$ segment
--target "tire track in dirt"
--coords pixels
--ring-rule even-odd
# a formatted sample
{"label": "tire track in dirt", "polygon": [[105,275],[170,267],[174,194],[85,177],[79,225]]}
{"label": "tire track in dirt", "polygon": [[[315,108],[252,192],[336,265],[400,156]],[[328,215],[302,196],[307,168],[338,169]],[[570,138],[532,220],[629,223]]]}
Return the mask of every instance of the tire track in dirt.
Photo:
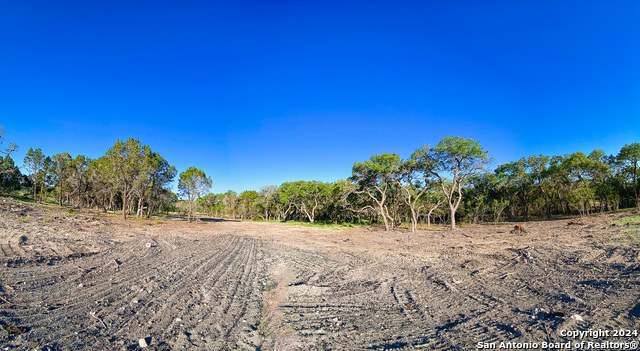
{"label": "tire track in dirt", "polygon": [[[283,323],[296,331],[300,336],[300,343],[305,347],[317,347],[322,349],[323,345],[342,345],[347,349],[382,349],[426,345],[428,337],[436,334],[428,332],[420,303],[411,291],[416,288],[406,281],[397,279],[382,272],[381,276],[376,276],[376,270],[372,270],[369,279],[363,278],[355,280],[345,272],[337,273],[331,270],[332,266],[344,267],[355,265],[348,261],[334,264],[326,263],[322,267],[314,266],[315,275],[308,279],[295,279],[296,283],[290,284],[287,295],[287,301],[280,306],[284,314]],[[303,261],[311,264],[317,259],[316,255],[309,255]],[[356,256],[356,261],[363,261]]]}
{"label": "tire track in dirt", "polygon": [[[223,269],[215,274],[208,274],[200,286],[200,292],[202,296],[201,302],[196,301],[196,303],[203,303],[210,307],[193,310],[186,313],[191,321],[199,321],[190,333],[200,335],[207,335],[208,340],[226,340],[230,339],[231,334],[235,334],[234,340],[239,340],[239,330],[250,331],[250,326],[256,326],[261,299],[261,295],[257,296],[251,292],[261,290],[257,282],[257,273],[256,254],[258,243],[254,240],[249,240],[241,252],[233,256],[233,261],[228,264],[224,263],[217,266]],[[244,319],[247,310],[252,310],[252,314]],[[248,308],[247,304],[251,304],[253,308]]]}
{"label": "tire track in dirt", "polygon": [[[120,317],[110,316],[112,320],[116,321],[127,315],[131,315],[131,318],[127,318],[127,325],[120,325],[115,333],[125,334],[124,329],[130,326],[137,328],[144,326],[145,322],[135,313],[140,309],[144,309],[156,315],[166,316],[171,313],[163,314],[161,312],[170,312],[169,307],[187,305],[183,299],[187,297],[192,297],[193,283],[197,283],[202,275],[209,273],[214,262],[210,259],[215,256],[223,261],[231,254],[227,249],[231,246],[219,248],[214,252],[208,254],[202,250],[198,250],[193,253],[189,253],[187,257],[181,258],[180,251],[174,253],[175,258],[159,267],[148,267],[144,270],[148,272],[143,279],[138,278],[138,284],[133,284],[133,297],[126,303],[122,304],[116,309]],[[151,295],[153,289],[149,285],[155,285],[159,295]],[[155,318],[151,317],[146,323],[154,324]],[[162,306],[156,306],[156,302],[162,302]],[[202,247],[212,248],[205,243]],[[185,265],[181,265],[180,262],[189,262]],[[126,283],[133,279],[127,278]],[[134,270],[129,276],[135,274]],[[200,257],[194,261],[194,257]],[[141,314],[146,318],[146,314]]]}
{"label": "tire track in dirt", "polygon": [[[45,285],[42,275],[32,277],[33,281],[39,281],[41,285],[29,287],[27,303],[32,303],[34,308],[22,308],[2,314],[31,327],[34,331],[32,337],[43,343],[56,343],[75,348],[83,348],[90,340],[92,347],[112,348],[115,344],[123,347],[140,338],[152,335],[157,343],[182,347],[215,348],[227,342],[234,343],[243,342],[245,346],[257,347],[262,339],[249,335],[252,330],[249,325],[257,325],[261,313],[262,285],[258,280],[264,274],[257,262],[257,255],[263,248],[257,240],[238,236],[218,236],[212,239],[186,243],[172,250],[156,250],[156,254],[144,253],[131,262],[127,262],[126,252],[135,251],[136,243],[124,245],[117,250],[124,259],[118,270],[93,268],[80,277],[89,286],[80,288],[74,283],[81,279],[74,278]],[[61,307],[50,310],[35,306],[37,301],[48,301],[49,305]],[[95,266],[106,259],[99,257],[90,257],[96,262],[84,261],[85,266]],[[72,262],[56,266],[65,272],[73,271]],[[108,256],[119,256],[117,252],[109,252]],[[47,328],[48,332],[37,332],[41,328]]]}
{"label": "tire track in dirt", "polygon": [[[182,288],[159,296],[156,300],[168,302],[164,304],[164,310],[161,315],[166,317],[150,330],[161,330],[165,336],[172,335],[175,328],[182,324],[188,328],[194,326],[190,331],[183,333],[192,335],[189,339],[191,344],[197,345],[196,337],[207,335],[204,340],[210,342],[223,340],[228,335],[221,335],[229,325],[234,326],[236,321],[228,322],[224,326],[220,323],[208,325],[202,317],[216,313],[212,310],[218,306],[224,306],[224,301],[211,300],[207,295],[223,296],[213,291],[209,291],[212,287],[206,287],[207,281],[212,279],[224,283],[230,282],[229,275],[242,265],[248,263],[246,259],[247,244],[237,238],[233,238],[224,249],[220,250],[220,255],[211,256],[205,260],[193,264],[189,267],[180,267],[181,270],[189,271],[193,268],[193,272],[173,281],[171,286],[182,286]],[[177,311],[173,311],[173,316],[166,318],[172,314],[165,313],[176,305],[184,307]],[[134,319],[130,324],[142,326],[143,320]],[[225,321],[227,316],[218,313],[218,317],[212,317]],[[154,307],[152,302],[144,306],[153,312]],[[176,322],[168,327],[164,327],[167,323],[172,324],[171,320]],[[234,284],[227,284],[228,287]]]}
{"label": "tire track in dirt", "polygon": [[[195,271],[182,277],[172,277],[168,281],[171,285],[160,287],[167,290],[166,294],[168,298],[164,299],[160,307],[156,312],[151,322],[158,323],[158,328],[165,328],[165,330],[170,330],[180,324],[167,317],[167,313],[177,306],[180,306],[178,310],[185,315],[189,315],[189,308],[191,308],[201,301],[205,304],[209,304],[212,301],[205,296],[202,296],[202,287],[205,283],[194,286],[190,286],[188,282],[198,278],[198,276],[208,274],[211,278],[207,279],[220,279],[223,271],[228,269],[233,259],[237,253],[239,247],[231,246],[228,242],[226,247],[218,252],[218,261],[214,261],[209,258],[196,262],[185,269],[186,272],[190,269]],[[175,270],[174,275],[179,274]]]}

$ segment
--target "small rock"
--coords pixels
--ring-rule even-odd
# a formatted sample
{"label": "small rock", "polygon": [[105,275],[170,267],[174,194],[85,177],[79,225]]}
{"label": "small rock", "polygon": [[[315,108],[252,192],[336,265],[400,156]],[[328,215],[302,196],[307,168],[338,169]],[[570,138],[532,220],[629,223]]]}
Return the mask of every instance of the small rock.
{"label": "small rock", "polygon": [[571,319],[573,319],[579,322],[584,321],[584,320],[580,315],[576,314],[571,316]]}
{"label": "small rock", "polygon": [[142,348],[144,348],[148,347],[151,342],[152,337],[145,337],[147,338],[140,339],[139,342],[139,346]]}
{"label": "small rock", "polygon": [[83,286],[83,284],[81,283],[77,286],[80,288],[84,287]]}

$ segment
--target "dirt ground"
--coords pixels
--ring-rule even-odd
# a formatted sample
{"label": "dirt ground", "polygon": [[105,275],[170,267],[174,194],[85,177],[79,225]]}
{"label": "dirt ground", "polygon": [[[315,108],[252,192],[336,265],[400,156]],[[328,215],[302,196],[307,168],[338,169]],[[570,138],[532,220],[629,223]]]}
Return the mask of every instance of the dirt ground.
{"label": "dirt ground", "polygon": [[[178,220],[126,220],[86,210],[68,213],[67,209],[27,205],[0,198],[0,350],[8,350],[214,350],[383,350],[390,349],[471,350],[503,342],[526,343],[516,349],[545,349],[543,343],[620,341],[636,350],[639,337],[632,332],[640,329],[640,225],[636,222],[621,223],[620,219],[640,215],[630,211],[588,217],[568,226],[569,218],[522,223],[526,232],[512,232],[515,223],[467,226],[455,231],[434,230],[387,232],[376,230],[315,228],[274,223],[227,221],[205,218],[197,224]],[[630,330],[623,335],[568,337],[564,331]]]}

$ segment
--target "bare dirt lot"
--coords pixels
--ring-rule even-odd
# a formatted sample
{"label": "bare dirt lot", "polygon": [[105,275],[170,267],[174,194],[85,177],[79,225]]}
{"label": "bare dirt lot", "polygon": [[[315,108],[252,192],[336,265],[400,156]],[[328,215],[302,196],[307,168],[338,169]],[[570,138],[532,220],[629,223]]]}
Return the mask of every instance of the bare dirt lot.
{"label": "bare dirt lot", "polygon": [[[640,225],[622,219],[640,215],[632,211],[588,217],[568,226],[569,219],[523,223],[526,232],[511,232],[515,223],[464,227],[456,231],[425,230],[415,233],[357,229],[314,228],[273,223],[223,221],[208,219],[192,224],[175,220],[126,220],[84,210],[73,213],[53,208],[30,206],[0,198],[0,346],[2,350],[116,350],[139,349],[164,350],[202,349],[293,350],[477,349],[478,343],[596,341],[593,337],[578,338],[563,336],[561,330],[639,330],[640,322]],[[615,337],[611,335],[596,340],[638,342],[637,335]]]}

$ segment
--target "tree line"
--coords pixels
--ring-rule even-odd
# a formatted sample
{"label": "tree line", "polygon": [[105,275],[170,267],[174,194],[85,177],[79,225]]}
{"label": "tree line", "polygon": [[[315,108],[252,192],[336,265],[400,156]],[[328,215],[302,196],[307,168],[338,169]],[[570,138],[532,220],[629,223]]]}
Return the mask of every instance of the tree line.
{"label": "tree line", "polygon": [[[118,140],[102,157],[94,159],[81,155],[73,157],[66,152],[48,156],[39,148],[28,150],[24,159],[25,176],[15,165],[9,154],[18,148],[13,144],[3,151],[4,157],[0,156],[0,183],[4,192],[25,187],[30,189],[33,202],[43,202],[49,197],[53,197],[60,206],[66,204],[76,207],[85,207],[109,211],[120,211],[124,219],[133,212],[137,218],[149,218],[153,213],[172,210],[179,197],[169,189],[177,174],[176,168],[168,163],[159,153],[152,151],[149,146],[141,144],[139,140],[131,138],[125,141]],[[190,205],[189,221],[191,221],[195,200],[210,188],[211,181],[202,170],[192,167],[180,174],[178,187],[180,195],[186,197]]]}
{"label": "tree line", "polygon": [[414,232],[420,222],[429,226],[434,222],[446,223],[455,229],[457,219],[472,223],[524,220],[562,215],[586,214],[640,206],[640,143],[625,145],[616,155],[605,155],[601,149],[586,155],[582,152],[551,156],[535,155],[489,169],[492,160],[476,140],[449,136],[432,148],[427,145],[417,148],[409,159],[401,159],[395,152],[371,156],[370,160],[354,163],[350,179],[329,183],[314,181],[287,182],[277,186],[268,186],[257,191],[249,190],[238,194],[232,191],[220,194],[208,194],[198,201],[199,208],[213,216],[245,219],[319,221],[339,223],[352,222],[382,223],[388,231],[407,223]]}
{"label": "tree line", "polygon": [[534,155],[491,168],[493,161],[477,140],[447,136],[434,147],[427,145],[419,147],[405,160],[395,153],[384,153],[353,165],[349,179],[328,183],[317,181],[298,181],[241,192],[208,193],[213,181],[194,166],[179,175],[178,190],[182,200],[169,189],[177,174],[176,169],[157,153],[135,139],[119,141],[100,158],[92,159],[79,155],[74,158],[65,153],[45,157],[40,149],[29,149],[24,160],[26,176],[22,175],[8,155],[17,148],[13,144],[3,150],[4,157],[0,156],[0,191],[29,186],[34,201],[43,201],[47,196],[54,197],[58,203],[122,212],[123,218],[132,213],[139,217],[149,217],[155,212],[176,210],[176,205],[185,200],[190,221],[195,211],[205,212],[212,216],[239,219],[347,223],[381,223],[387,231],[408,224],[414,232],[419,225],[448,224],[454,230],[458,221],[474,223],[549,217],[555,215],[586,214],[640,206],[640,143],[625,145],[616,155],[607,155],[598,149],[587,155],[581,152],[552,156]]}

